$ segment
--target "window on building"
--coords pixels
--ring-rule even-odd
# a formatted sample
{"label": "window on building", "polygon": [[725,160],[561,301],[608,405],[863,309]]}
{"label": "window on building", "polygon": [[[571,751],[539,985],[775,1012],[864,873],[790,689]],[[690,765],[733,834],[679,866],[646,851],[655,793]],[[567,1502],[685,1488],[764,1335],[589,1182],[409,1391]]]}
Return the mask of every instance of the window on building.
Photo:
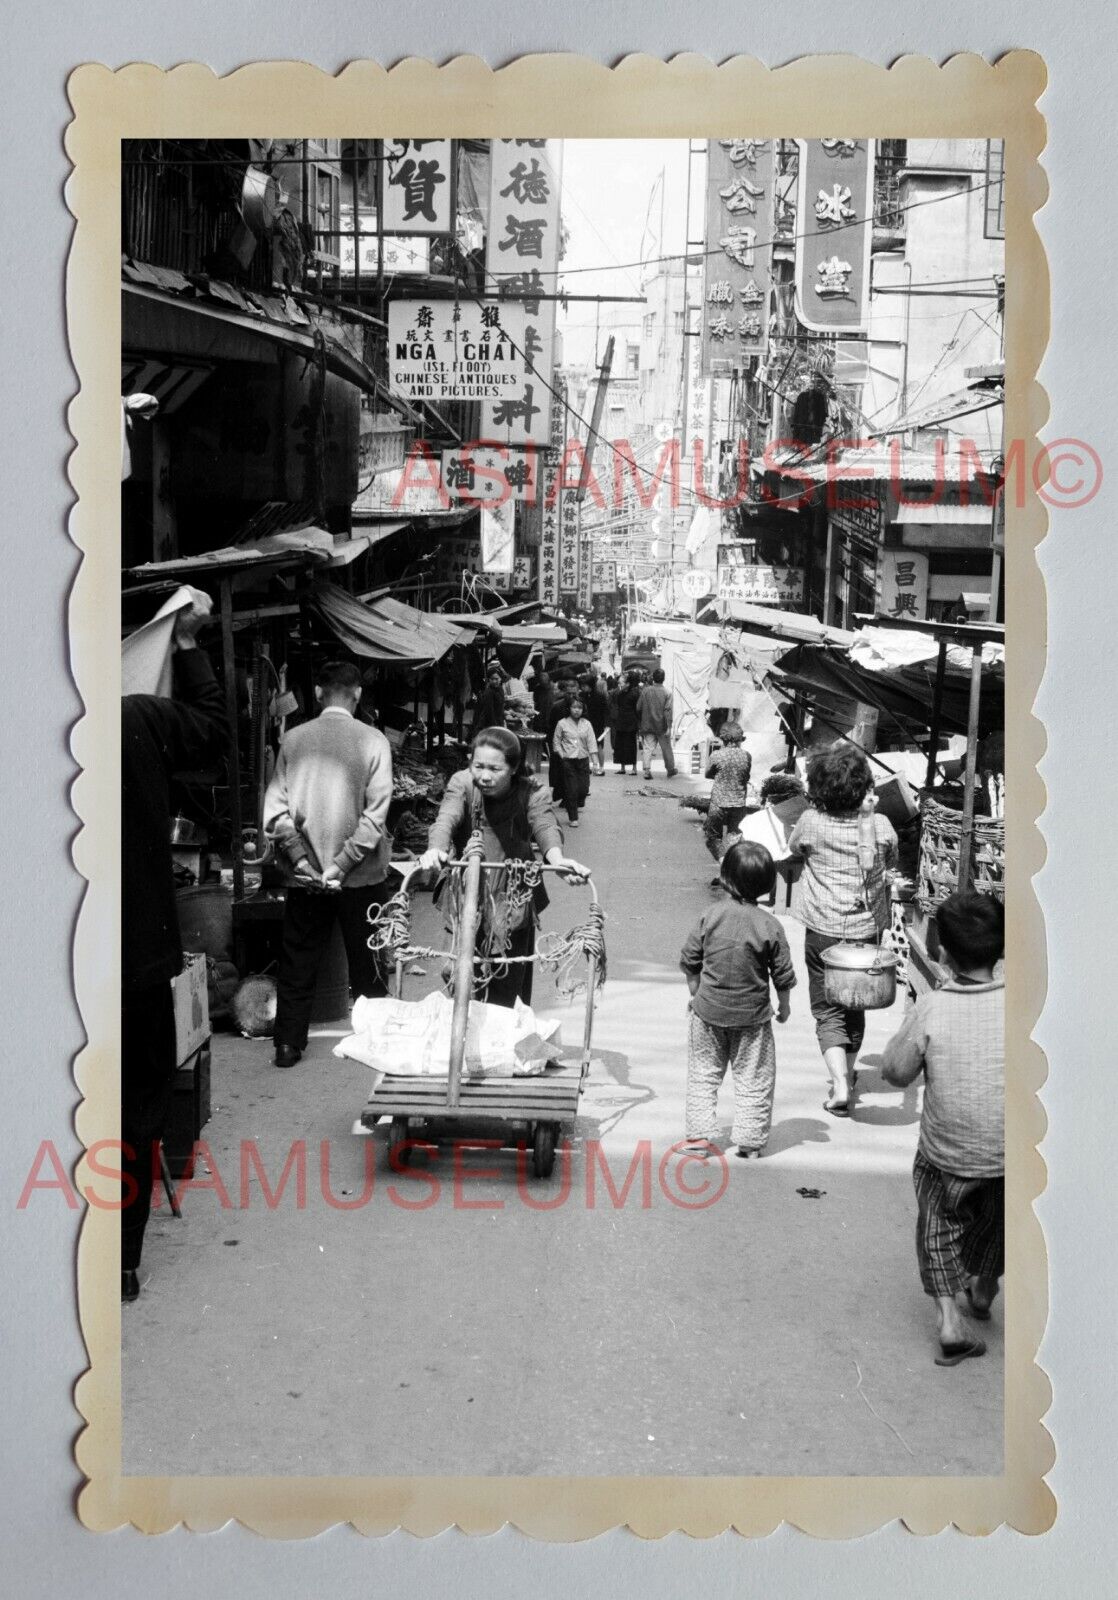
{"label": "window on building", "polygon": [[655,328],[655,312],[648,312],[643,319],[643,337],[647,340],[653,339]]}
{"label": "window on building", "polygon": [[640,369],[640,345],[633,343],[626,343],[626,376],[631,377],[638,377]]}
{"label": "window on building", "polygon": [[684,314],[683,310],[676,310],[674,313],[674,330],[677,335],[681,335],[684,331]]}
{"label": "window on building", "polygon": [[1004,198],[1004,139],[987,140],[984,237],[1000,239],[1005,239]]}

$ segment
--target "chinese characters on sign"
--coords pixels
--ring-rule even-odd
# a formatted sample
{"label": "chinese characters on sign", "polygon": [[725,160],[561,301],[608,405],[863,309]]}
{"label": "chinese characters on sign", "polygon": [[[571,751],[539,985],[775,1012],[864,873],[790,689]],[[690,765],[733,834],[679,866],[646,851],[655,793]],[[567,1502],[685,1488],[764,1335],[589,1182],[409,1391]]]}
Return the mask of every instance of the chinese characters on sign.
{"label": "chinese characters on sign", "polygon": [[502,504],[494,503],[482,507],[480,513],[481,568],[486,572],[512,573],[515,559],[514,538],[515,501],[509,500]]}
{"label": "chinese characters on sign", "polygon": [[804,573],[802,568],[783,566],[765,566],[745,564],[743,548],[732,545],[720,545],[718,549],[717,594],[719,598],[783,606],[802,602],[804,589]]}
{"label": "chinese characters on sign", "polygon": [[580,551],[581,543],[581,506],[573,490],[564,490],[560,492],[559,519],[559,588],[562,593],[578,593],[579,586]]}
{"label": "chinese characters on sign", "polygon": [[453,231],[453,145],[450,139],[389,139],[384,141],[383,197],[385,233],[447,234]]}
{"label": "chinese characters on sign", "polygon": [[[430,244],[426,236],[408,237],[385,235],[384,242],[385,273],[424,276],[430,273],[429,256]],[[378,263],[378,246],[375,211],[362,207],[358,214],[361,278],[368,279],[376,276]],[[353,211],[351,207],[342,206],[340,213],[339,261],[341,275],[354,277]]]}
{"label": "chinese characters on sign", "polygon": [[580,610],[587,611],[591,610],[593,589],[592,582],[592,541],[583,536],[580,540],[580,559],[577,598],[577,605]]}
{"label": "chinese characters on sign", "polygon": [[863,331],[867,323],[873,208],[874,141],[845,139],[797,140],[799,151],[798,201],[795,249],[795,296],[797,317],[807,328],[817,331]]}
{"label": "chinese characters on sign", "polygon": [[728,373],[740,368],[744,357],[763,354],[767,346],[772,263],[776,140],[710,140],[707,147],[706,259],[701,314],[701,371],[706,374]]}
{"label": "chinese characters on sign", "polygon": [[492,140],[486,267],[489,292],[527,297],[501,300],[502,307],[515,305],[527,313],[523,337],[520,341],[519,387],[482,407],[482,437],[516,446],[547,443],[549,431],[549,397],[547,381],[554,367],[555,299],[532,298],[533,294],[554,296],[557,286],[560,225],[559,207],[562,140]]}
{"label": "chinese characters on sign", "polygon": [[490,399],[503,403],[518,392],[522,384],[522,362],[517,350],[523,347],[525,308],[510,303],[481,305],[466,301],[399,299],[389,303],[389,379],[391,387],[405,397],[438,400]]}
{"label": "chinese characters on sign", "polygon": [[926,554],[902,549],[887,549],[882,552],[880,573],[881,585],[880,611],[883,616],[926,620],[929,582],[929,562]]}
{"label": "chinese characters on sign", "polygon": [[537,453],[534,448],[524,452],[512,451],[502,446],[470,445],[444,452],[442,456],[442,481],[450,497],[474,503],[492,503],[535,498],[537,472]]}
{"label": "chinese characters on sign", "polygon": [[613,594],[617,588],[617,563],[612,560],[595,560],[592,564],[592,593],[597,594]]}
{"label": "chinese characters on sign", "polygon": [[552,379],[555,392],[551,400],[549,420],[549,443],[551,447],[541,473],[542,489],[538,514],[540,530],[538,565],[538,598],[542,604],[554,606],[559,602],[560,494],[555,490],[559,476],[565,417],[564,385],[557,375]]}

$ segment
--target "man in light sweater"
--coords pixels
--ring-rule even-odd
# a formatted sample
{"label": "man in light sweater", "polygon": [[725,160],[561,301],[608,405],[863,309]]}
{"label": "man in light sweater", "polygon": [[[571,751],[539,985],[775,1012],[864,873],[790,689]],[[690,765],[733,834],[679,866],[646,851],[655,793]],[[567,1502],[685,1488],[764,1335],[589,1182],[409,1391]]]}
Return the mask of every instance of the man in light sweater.
{"label": "man in light sweater", "polygon": [[665,688],[665,671],[658,667],[652,674],[652,682],[642,688],[637,703],[644,780],[650,780],[652,757],[658,748],[664,760],[667,778],[675,777],[676,770],[670,736],[673,715],[672,696]]}
{"label": "man in light sweater", "polygon": [[361,696],[360,674],[353,664],[334,660],[318,673],[315,692],[321,711],[318,717],[293,729],[284,739],[265,798],[264,826],[288,872],[275,1028],[275,1066],[294,1067],[306,1046],[317,971],[336,916],[346,948],[351,990],[355,996],[383,996],[388,992],[384,976],[367,944],[369,907],[386,900],[390,841],[385,828],[392,790],[392,763],[389,742],[379,731],[353,718]]}

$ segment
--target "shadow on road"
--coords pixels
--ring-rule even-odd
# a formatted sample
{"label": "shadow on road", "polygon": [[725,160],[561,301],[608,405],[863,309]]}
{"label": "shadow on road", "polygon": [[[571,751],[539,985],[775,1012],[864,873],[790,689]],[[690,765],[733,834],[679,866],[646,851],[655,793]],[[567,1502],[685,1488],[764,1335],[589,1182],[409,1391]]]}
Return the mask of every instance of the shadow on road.
{"label": "shadow on road", "polygon": [[812,1143],[830,1143],[830,1134],[825,1124],[813,1118],[793,1117],[774,1122],[765,1154],[773,1155],[801,1144]]}

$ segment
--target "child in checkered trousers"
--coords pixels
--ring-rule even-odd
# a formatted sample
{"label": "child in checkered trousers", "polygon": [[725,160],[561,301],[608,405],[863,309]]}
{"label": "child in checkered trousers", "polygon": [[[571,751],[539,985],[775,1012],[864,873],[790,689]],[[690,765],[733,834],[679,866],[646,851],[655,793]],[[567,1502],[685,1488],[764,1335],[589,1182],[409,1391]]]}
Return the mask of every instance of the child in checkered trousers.
{"label": "child in checkered trousers", "polygon": [[727,897],[704,912],[685,940],[680,962],[690,990],[689,1043],[686,1101],[686,1147],[707,1155],[713,1152],[712,1138],[716,1127],[718,1090],[728,1066],[733,1076],[735,1105],[732,1138],[740,1158],[759,1156],[769,1137],[775,1084],[775,1050],[772,1029],[771,985],[777,990],[777,1022],[784,1023],[789,1017],[789,992],[796,982],[787,941],[778,920],[758,907],[757,899],[772,892],[776,868],[767,848],[744,840],[729,847],[721,862],[721,880]]}
{"label": "child in checkered trousers", "polygon": [[963,1313],[978,1321],[989,1321],[1004,1263],[1004,978],[995,970],[1004,952],[1004,908],[991,895],[954,893],[937,908],[936,919],[940,943],[952,976],[936,990],[921,996],[885,1049],[881,1075],[891,1084],[905,1086],[924,1074],[924,1095],[919,1138],[913,1170],[918,1212],[916,1236],[918,1265],[924,1292],[936,1302],[939,1348],[935,1364],[948,1367],[985,1353],[986,1343],[972,1332]]}

